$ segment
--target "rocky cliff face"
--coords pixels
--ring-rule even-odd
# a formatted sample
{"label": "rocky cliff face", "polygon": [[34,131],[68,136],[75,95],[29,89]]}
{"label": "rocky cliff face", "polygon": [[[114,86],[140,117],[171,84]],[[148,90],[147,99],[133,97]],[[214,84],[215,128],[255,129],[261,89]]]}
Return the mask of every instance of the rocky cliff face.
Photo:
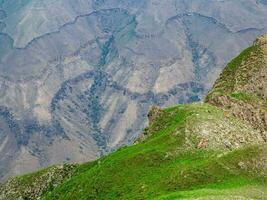
{"label": "rocky cliff face", "polygon": [[226,62],[251,43],[257,35],[266,31],[267,8],[265,1],[251,0],[247,1],[221,1],[203,0],[197,1],[169,0],[165,1],[153,0],[122,0],[97,1],[77,0],[40,1],[36,0],[10,1],[0,0],[0,160],[0,179],[55,163],[83,161],[96,158],[114,149],[123,144],[132,142],[146,125],[146,115],[151,105],[167,106],[179,103],[187,103],[200,100],[212,84]]}

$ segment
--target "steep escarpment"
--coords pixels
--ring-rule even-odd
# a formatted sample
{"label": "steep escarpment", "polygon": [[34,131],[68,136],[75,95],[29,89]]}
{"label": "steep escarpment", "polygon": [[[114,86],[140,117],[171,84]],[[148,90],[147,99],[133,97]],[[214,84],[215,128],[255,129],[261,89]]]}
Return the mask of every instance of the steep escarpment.
{"label": "steep escarpment", "polygon": [[[267,148],[266,137],[264,133],[265,121],[260,121],[255,117],[259,110],[264,108],[266,85],[264,73],[267,68],[264,58],[267,54],[265,50],[266,36],[260,36],[251,47],[243,52],[227,65],[207,97],[207,103],[196,103],[176,106],[163,109],[155,105],[148,114],[149,124],[140,138],[132,145],[123,147],[116,151],[93,162],[77,165],[66,165],[48,168],[39,172],[11,179],[4,184],[0,186],[0,199],[43,199],[47,200],[88,199],[187,199],[217,200],[222,199],[266,199],[267,189]],[[247,99],[248,94],[256,96]],[[246,80],[255,80],[249,84]],[[251,122],[248,117],[256,120]],[[247,108],[252,112],[245,112]]]}

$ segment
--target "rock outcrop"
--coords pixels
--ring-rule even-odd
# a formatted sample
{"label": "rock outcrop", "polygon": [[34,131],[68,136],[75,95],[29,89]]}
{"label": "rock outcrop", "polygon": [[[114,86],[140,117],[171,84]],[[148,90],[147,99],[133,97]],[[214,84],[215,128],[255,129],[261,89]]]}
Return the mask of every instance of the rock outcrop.
{"label": "rock outcrop", "polygon": [[213,88],[206,98],[206,102],[207,102],[224,109],[236,116],[249,123],[256,129],[260,129],[265,140],[267,141],[267,66],[267,35],[262,35],[257,38],[252,47],[250,47],[241,53],[242,54],[229,63],[218,80],[216,82]]}

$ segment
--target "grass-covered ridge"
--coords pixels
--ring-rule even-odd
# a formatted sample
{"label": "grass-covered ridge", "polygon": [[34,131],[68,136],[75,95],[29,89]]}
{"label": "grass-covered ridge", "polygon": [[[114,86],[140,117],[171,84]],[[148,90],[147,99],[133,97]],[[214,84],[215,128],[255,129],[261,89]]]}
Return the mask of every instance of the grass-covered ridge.
{"label": "grass-covered ridge", "polygon": [[[228,144],[225,146],[211,137],[206,146],[199,146],[204,137],[191,132],[202,125],[217,123],[227,128],[232,122],[239,124],[236,129],[236,137],[241,128],[250,128],[230,116],[227,117],[223,111],[212,106],[204,104],[192,104],[194,105],[179,106],[167,109],[163,111],[150,127],[148,131],[152,131],[151,136],[141,143],[136,145],[123,148],[116,152],[106,157],[101,159],[90,169],[73,177],[58,187],[53,192],[45,194],[45,199],[151,199],[177,192],[182,197],[192,196],[196,195],[204,189],[217,190],[236,189],[247,186],[256,187],[264,187],[266,183],[264,178],[258,177],[254,173],[253,168],[248,163],[257,156],[261,157],[265,147],[257,146],[252,146],[234,151],[226,150]],[[212,133],[220,130],[217,126],[208,131]],[[241,171],[241,162],[248,168]],[[230,128],[233,134],[235,130]],[[236,148],[234,146],[228,148]],[[205,195],[208,197],[209,193]]]}
{"label": "grass-covered ridge", "polygon": [[[91,163],[75,166],[71,171],[71,178],[67,177],[62,180],[55,186],[50,186],[43,191],[40,196],[44,199],[132,199],[152,199],[156,198],[169,199],[192,198],[199,195],[207,198],[214,195],[217,191],[223,195],[227,190],[232,191],[229,195],[235,195],[235,191],[246,187],[263,188],[266,186],[265,179],[257,176],[254,171],[259,169],[255,169],[249,164],[251,159],[261,158],[265,151],[265,147],[257,144],[239,149],[239,145],[253,143],[254,139],[252,134],[258,134],[253,129],[239,120],[227,115],[224,111],[208,104],[194,104],[190,105],[182,105],[162,110],[146,131],[150,132],[150,137],[135,145],[123,148],[109,155]],[[18,178],[21,188],[34,187],[40,187],[31,185],[37,174],[32,174]],[[24,192],[23,197],[31,199],[28,194]],[[20,189],[20,193],[17,197],[23,193]],[[44,184],[48,180],[43,180]],[[206,138],[207,133],[210,137]],[[231,124],[235,124],[234,128]]]}

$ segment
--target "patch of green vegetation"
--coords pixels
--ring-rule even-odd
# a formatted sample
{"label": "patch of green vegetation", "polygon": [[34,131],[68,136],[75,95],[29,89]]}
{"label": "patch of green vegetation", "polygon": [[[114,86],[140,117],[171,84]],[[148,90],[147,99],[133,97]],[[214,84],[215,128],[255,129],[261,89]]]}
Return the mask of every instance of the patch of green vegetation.
{"label": "patch of green vegetation", "polygon": [[260,97],[255,94],[253,94],[242,92],[233,92],[235,93],[231,93],[230,96],[231,97],[237,100],[252,104],[256,104],[264,107],[267,107],[267,101],[264,99]]}
{"label": "patch of green vegetation", "polygon": [[238,164],[241,160],[243,162],[257,157],[263,149],[256,146],[248,147],[228,153],[221,154],[221,152],[207,149],[197,149],[187,145],[187,140],[185,130],[186,121],[193,115],[210,115],[216,117],[224,112],[212,106],[204,104],[193,104],[191,105],[183,105],[165,109],[148,129],[150,137],[144,141],[136,145],[125,147],[111,154],[96,161],[88,168],[82,165],[77,168],[77,173],[70,179],[65,181],[54,190],[47,193],[43,198],[47,200],[60,199],[135,199],[151,199],[166,195],[173,193],[180,198],[192,198],[198,195],[214,195],[214,192],[202,192],[205,191],[219,191],[223,194],[225,190],[230,190],[252,185],[265,185],[265,182],[254,173],[253,170],[241,170]]}
{"label": "patch of green vegetation", "polygon": [[237,188],[231,189],[203,189],[187,191],[182,191],[173,193],[168,195],[162,196],[154,199],[159,200],[176,200],[180,199],[195,200],[196,198],[200,200],[212,200],[239,199],[249,200],[254,199],[264,199],[267,195],[267,188],[264,188],[266,187],[251,183],[249,186],[242,186]]}
{"label": "patch of green vegetation", "polygon": [[235,72],[238,68],[239,67],[241,66],[242,62],[244,62],[249,58],[251,54],[257,47],[255,46],[251,46],[241,52],[239,55],[229,62],[225,69],[225,71],[230,71]]}
{"label": "patch of green vegetation", "polygon": [[[242,188],[248,187],[263,188],[267,186],[265,179],[258,176],[261,173],[253,166],[247,166],[243,170],[240,166],[240,162],[245,163],[250,163],[252,159],[260,160],[262,153],[266,147],[256,146],[249,146],[232,151],[224,151],[214,148],[195,148],[199,141],[194,135],[196,133],[189,133],[192,127],[202,124],[206,124],[215,120],[219,121],[225,118],[224,111],[208,104],[193,104],[189,105],[180,105],[162,110],[146,130],[148,133],[148,138],[141,142],[132,146],[124,147],[113,153],[107,156],[86,164],[78,165],[71,169],[71,176],[64,176],[65,172],[53,175],[54,181],[47,183],[46,174],[52,173],[54,167],[49,168],[35,173],[16,178],[16,190],[26,198],[33,199],[37,196],[30,196],[26,191],[38,191],[41,186],[46,184],[41,193],[41,197],[46,200],[91,199],[153,199],[157,198],[162,199],[193,199],[196,197],[211,198],[228,197],[227,195],[235,195],[236,193],[231,191],[242,191]],[[17,199],[20,195],[6,199]],[[234,119],[230,118],[231,123],[235,123]],[[53,187],[56,182],[57,187]],[[244,197],[250,197],[245,194]]]}
{"label": "patch of green vegetation", "polygon": [[250,102],[252,99],[251,95],[248,94],[243,92],[235,92],[231,94],[230,95],[230,96],[238,100],[240,100],[246,102]]}

